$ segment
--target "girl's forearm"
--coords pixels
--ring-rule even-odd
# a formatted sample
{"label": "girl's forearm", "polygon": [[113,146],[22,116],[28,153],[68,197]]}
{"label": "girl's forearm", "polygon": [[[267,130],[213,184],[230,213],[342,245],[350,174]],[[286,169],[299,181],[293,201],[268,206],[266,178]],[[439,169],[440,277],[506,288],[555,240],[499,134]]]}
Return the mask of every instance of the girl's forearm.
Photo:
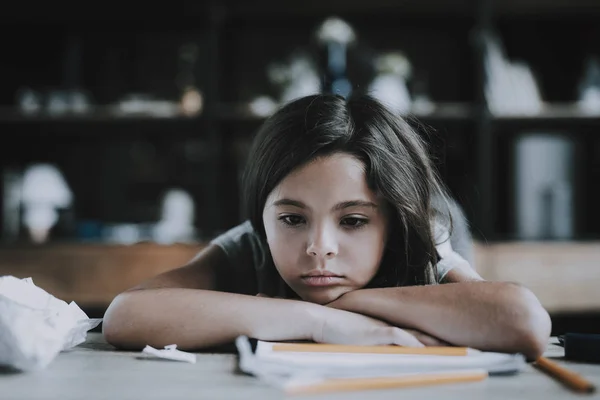
{"label": "girl's forearm", "polygon": [[104,317],[103,330],[106,340],[119,348],[140,349],[147,345],[160,348],[170,344],[177,344],[179,349],[186,350],[198,349],[232,342],[239,334],[263,340],[312,340],[316,324],[315,309],[318,305],[299,301],[267,298],[194,289],[169,288],[129,291],[120,295],[111,303]]}
{"label": "girl's forearm", "polygon": [[549,316],[532,293],[528,290],[515,284],[495,282],[464,282],[439,285],[357,290],[346,294],[329,306],[367,315],[384,320],[399,327],[417,329],[455,345],[477,348],[482,350],[524,353],[529,359],[535,359],[545,350],[550,333],[551,324]]}

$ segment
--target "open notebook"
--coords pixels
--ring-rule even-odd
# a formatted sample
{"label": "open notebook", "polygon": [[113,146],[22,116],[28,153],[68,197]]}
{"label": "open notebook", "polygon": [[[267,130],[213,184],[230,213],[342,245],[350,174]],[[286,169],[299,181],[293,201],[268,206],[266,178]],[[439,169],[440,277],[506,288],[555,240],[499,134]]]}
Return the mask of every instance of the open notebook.
{"label": "open notebook", "polygon": [[239,356],[239,367],[243,372],[253,375],[270,384],[289,391],[303,387],[307,388],[328,381],[346,382],[361,380],[369,381],[394,378],[411,377],[428,377],[435,381],[434,377],[462,376],[480,380],[490,375],[520,373],[526,364],[525,356],[518,354],[510,354],[478,351],[474,349],[446,347],[416,349],[397,346],[348,346],[306,343],[279,343],[259,341],[242,336],[235,341]]}

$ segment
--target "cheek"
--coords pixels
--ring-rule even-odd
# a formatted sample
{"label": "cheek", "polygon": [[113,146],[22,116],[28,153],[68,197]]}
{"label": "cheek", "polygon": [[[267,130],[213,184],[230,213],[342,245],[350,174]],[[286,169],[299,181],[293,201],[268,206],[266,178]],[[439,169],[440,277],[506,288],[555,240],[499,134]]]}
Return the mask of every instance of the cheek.
{"label": "cheek", "polygon": [[357,280],[362,284],[366,284],[377,273],[383,256],[385,245],[385,235],[377,230],[367,235],[359,235],[348,242],[346,247],[347,261]]}
{"label": "cheek", "polygon": [[296,269],[298,263],[298,259],[302,246],[302,241],[300,235],[294,235],[289,232],[285,232],[285,228],[278,227],[274,223],[269,226],[265,225],[265,229],[270,252],[274,263],[281,275],[286,275],[286,272]]}

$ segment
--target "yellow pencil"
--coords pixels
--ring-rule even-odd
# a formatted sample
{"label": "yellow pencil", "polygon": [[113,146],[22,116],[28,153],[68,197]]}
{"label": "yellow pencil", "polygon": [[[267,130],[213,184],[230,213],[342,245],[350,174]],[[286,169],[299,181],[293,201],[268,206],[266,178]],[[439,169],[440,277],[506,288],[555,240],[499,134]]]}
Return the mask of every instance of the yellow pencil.
{"label": "yellow pencil", "polygon": [[328,379],[312,384],[289,386],[285,389],[285,393],[289,395],[310,395],[334,392],[340,392],[383,389],[388,389],[423,386],[438,385],[443,384],[482,381],[488,377],[487,371],[483,370],[471,370],[467,371],[442,372],[434,373],[426,373],[393,377],[352,378],[334,379]]}
{"label": "yellow pencil", "polygon": [[436,347],[426,347],[420,348],[384,345],[378,346],[344,345],[313,343],[274,343],[272,346],[272,352],[310,352],[333,353],[357,353],[380,354],[398,354],[421,355],[463,356],[469,355],[469,349],[465,347],[448,347],[444,346]]}
{"label": "yellow pencil", "polygon": [[576,392],[591,393],[595,391],[595,386],[581,376],[571,371],[544,357],[539,357],[534,364],[535,365],[545,372],[562,382],[568,387]]}

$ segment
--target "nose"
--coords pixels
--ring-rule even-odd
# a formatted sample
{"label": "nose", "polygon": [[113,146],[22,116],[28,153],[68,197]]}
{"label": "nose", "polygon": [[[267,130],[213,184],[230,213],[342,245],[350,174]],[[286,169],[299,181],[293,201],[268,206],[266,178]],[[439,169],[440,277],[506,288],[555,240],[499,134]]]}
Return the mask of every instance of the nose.
{"label": "nose", "polygon": [[335,257],[338,252],[338,244],[334,230],[325,226],[317,227],[311,232],[307,245],[307,249],[306,251],[308,255],[321,258],[328,259]]}

